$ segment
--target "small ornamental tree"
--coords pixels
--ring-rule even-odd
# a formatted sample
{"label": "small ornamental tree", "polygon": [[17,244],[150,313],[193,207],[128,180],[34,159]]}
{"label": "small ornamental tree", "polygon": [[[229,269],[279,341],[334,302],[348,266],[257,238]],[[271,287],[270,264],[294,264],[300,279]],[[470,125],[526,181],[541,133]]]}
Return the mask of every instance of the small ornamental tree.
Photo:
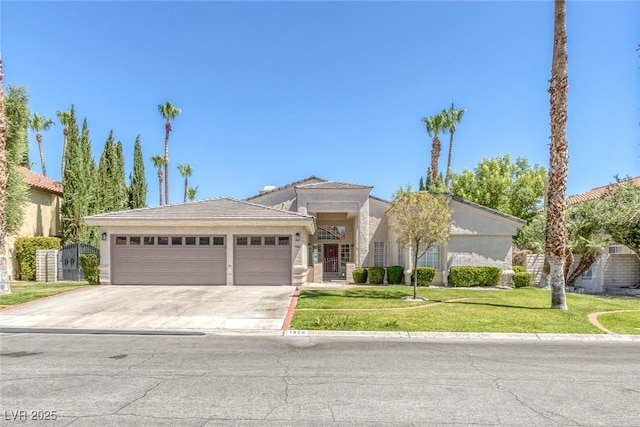
{"label": "small ornamental tree", "polygon": [[[398,189],[395,193],[388,214],[391,219],[392,228],[399,236],[401,242],[412,245],[415,249],[413,263],[414,269],[419,258],[434,245],[445,243],[449,238],[449,229],[452,224],[451,217],[452,213],[447,195],[433,194],[423,191],[412,191],[410,187]],[[417,275],[414,275],[414,285],[413,298],[417,298]]]}

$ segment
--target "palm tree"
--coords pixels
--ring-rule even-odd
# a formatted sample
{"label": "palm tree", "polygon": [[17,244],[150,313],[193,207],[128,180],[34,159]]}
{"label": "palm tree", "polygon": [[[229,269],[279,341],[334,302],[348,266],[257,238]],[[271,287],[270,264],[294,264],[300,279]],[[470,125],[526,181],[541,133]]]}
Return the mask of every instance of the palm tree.
{"label": "palm tree", "polygon": [[551,75],[549,91],[550,95],[550,112],[551,134],[547,213],[547,218],[545,238],[545,252],[550,264],[551,308],[567,310],[567,306],[564,283],[565,242],[566,230],[565,218],[566,206],[565,196],[568,170],[568,145],[565,138],[566,132],[568,79],[567,70],[566,0],[555,0],[554,21],[554,39]]}
{"label": "palm tree", "polygon": [[187,192],[188,193],[188,197],[190,201],[194,201],[195,198],[197,193],[198,187],[197,185],[194,189],[194,187],[189,188]]}
{"label": "palm tree", "polygon": [[186,203],[188,194],[188,179],[192,174],[193,170],[191,165],[189,164],[178,164],[178,169],[180,173],[184,178],[184,197],[183,202]]}
{"label": "palm tree", "polygon": [[166,120],[165,125],[165,140],[164,163],[165,194],[165,204],[169,204],[169,179],[168,172],[169,156],[168,152],[169,146],[169,134],[172,130],[170,121],[176,118],[181,113],[181,109],[175,106],[168,101],[164,104],[158,105],[158,110],[164,119]]}
{"label": "palm tree", "polygon": [[430,170],[432,176],[427,178],[431,185],[427,185],[428,189],[439,186],[439,165],[438,165],[441,149],[441,144],[438,135],[446,129],[446,121],[444,116],[442,113],[429,117],[422,118],[422,120],[426,127],[428,135],[432,137],[431,162]]}
{"label": "palm tree", "polygon": [[162,170],[165,163],[165,158],[161,155],[155,155],[150,158],[154,165],[158,170],[157,174],[159,182],[159,205],[163,204],[162,188],[163,174]]}
{"label": "palm tree", "polygon": [[38,145],[41,162],[43,176],[46,176],[46,169],[45,160],[42,143],[42,136],[41,132],[48,130],[51,126],[55,124],[53,120],[44,117],[34,112],[29,122],[29,125],[32,130],[36,132],[36,138]]}
{"label": "palm tree", "polygon": [[6,150],[6,122],[4,108],[3,79],[2,64],[2,60],[0,56],[0,294],[7,294],[11,293],[11,289],[7,272],[7,256],[5,244],[6,230],[6,193],[8,176]]}
{"label": "palm tree", "polygon": [[456,130],[456,126],[461,120],[463,116],[467,109],[456,109],[452,100],[451,107],[447,110],[443,110],[443,114],[445,117],[446,122],[446,126],[450,134],[450,140],[448,154],[447,166],[445,178],[445,187],[448,188],[451,177],[451,167],[452,151],[454,136]]}
{"label": "palm tree", "polygon": [[57,111],[57,116],[63,126],[63,137],[64,135],[63,144],[61,162],[61,181],[62,181],[66,164],[66,150],[69,132],[69,127],[71,123],[72,116],[70,111]]}

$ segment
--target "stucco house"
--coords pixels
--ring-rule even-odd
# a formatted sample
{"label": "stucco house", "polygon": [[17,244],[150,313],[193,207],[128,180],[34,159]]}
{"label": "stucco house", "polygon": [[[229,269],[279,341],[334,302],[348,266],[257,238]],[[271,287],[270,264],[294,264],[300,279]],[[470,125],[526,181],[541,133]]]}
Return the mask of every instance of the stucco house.
{"label": "stucco house", "polygon": [[19,237],[61,237],[61,214],[60,209],[62,201],[63,191],[62,184],[28,169],[20,166],[19,170],[30,189],[28,201],[24,209],[24,219],[20,231],[14,235],[7,236],[6,243],[6,248],[9,255],[8,272],[10,278],[15,279],[18,271],[18,266],[15,254],[15,240]]}
{"label": "stucco house", "polygon": [[[612,294],[621,294],[630,293],[625,291],[640,285],[640,260],[634,251],[623,245],[613,242],[609,247],[602,249],[593,265],[576,280],[574,288],[583,292],[593,294],[607,293]],[[573,205],[587,201],[601,198],[607,194],[611,184],[607,184],[567,198],[567,205]],[[544,254],[536,254],[527,256],[527,267],[533,274],[533,283],[539,284],[543,266]],[[580,259],[578,254],[570,268],[570,273],[578,266]],[[635,177],[630,180],[640,187],[640,177]]]}
{"label": "stucco house", "polygon": [[[100,248],[101,257],[100,274],[101,283],[128,284],[275,285],[294,285],[335,280],[352,280],[351,271],[358,266],[410,265],[410,249],[399,244],[397,237],[390,228],[387,213],[391,203],[371,194],[372,186],[331,181],[312,176],[280,187],[266,186],[255,195],[243,200],[225,198],[93,215],[85,219],[88,224],[100,227],[102,238]],[[435,283],[446,283],[447,270],[454,265],[493,265],[510,271],[512,252],[511,238],[524,223],[519,219],[450,195],[454,224],[449,242],[441,247],[432,248],[419,262],[419,266],[433,266],[438,270]]]}

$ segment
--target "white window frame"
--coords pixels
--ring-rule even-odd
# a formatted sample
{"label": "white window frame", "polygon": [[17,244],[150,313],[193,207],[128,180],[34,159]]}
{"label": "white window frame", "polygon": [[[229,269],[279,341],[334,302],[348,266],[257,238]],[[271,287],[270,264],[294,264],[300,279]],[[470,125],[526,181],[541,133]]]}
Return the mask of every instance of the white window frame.
{"label": "white window frame", "polygon": [[377,267],[384,267],[385,261],[385,242],[374,242],[374,266]]}
{"label": "white window frame", "polygon": [[[432,267],[438,270],[440,269],[441,251],[441,245],[432,245],[423,255],[418,258],[418,263],[417,267]],[[422,252],[423,248],[422,246],[419,252]]]}

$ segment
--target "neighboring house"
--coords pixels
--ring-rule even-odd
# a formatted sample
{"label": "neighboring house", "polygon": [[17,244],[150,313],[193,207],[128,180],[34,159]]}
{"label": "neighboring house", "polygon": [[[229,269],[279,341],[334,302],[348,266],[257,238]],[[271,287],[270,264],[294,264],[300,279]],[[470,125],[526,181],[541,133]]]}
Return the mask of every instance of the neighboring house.
{"label": "neighboring house", "polygon": [[17,278],[18,266],[15,254],[15,240],[19,237],[38,237],[61,236],[61,216],[60,209],[62,201],[63,191],[62,184],[28,169],[24,167],[18,167],[30,189],[29,200],[25,207],[23,224],[19,232],[11,236],[7,236],[7,252],[9,256],[8,272],[11,279]]}
{"label": "neighboring house", "polygon": [[[640,260],[634,251],[625,246],[614,242],[610,247],[603,249],[592,266],[576,280],[574,287],[590,294],[611,293],[624,293],[625,289],[636,287],[640,282]],[[567,204],[572,205],[601,198],[606,195],[611,184],[607,184],[577,195],[572,196],[567,199]],[[533,283],[539,283],[543,264],[544,254],[527,256],[527,267],[533,274]],[[569,271],[576,269],[581,257],[577,255]],[[640,177],[630,178],[636,185],[640,186]]]}
{"label": "neighboring house", "polygon": [[[387,214],[391,203],[370,194],[373,187],[325,180],[313,176],[281,187],[267,186],[257,194],[244,200],[225,198],[94,215],[86,218],[88,225],[100,226],[102,235],[100,275],[101,283],[122,284],[281,285],[301,285],[308,282],[339,280],[352,280],[351,271],[357,267],[401,265],[408,267],[411,259],[410,250],[399,245],[395,233],[390,229]],[[450,195],[454,221],[449,242],[441,247],[432,248],[421,260],[418,265],[433,266],[437,269],[436,283],[446,283],[447,270],[453,265],[486,265],[499,266],[506,270],[511,269],[512,237],[524,221]]]}

